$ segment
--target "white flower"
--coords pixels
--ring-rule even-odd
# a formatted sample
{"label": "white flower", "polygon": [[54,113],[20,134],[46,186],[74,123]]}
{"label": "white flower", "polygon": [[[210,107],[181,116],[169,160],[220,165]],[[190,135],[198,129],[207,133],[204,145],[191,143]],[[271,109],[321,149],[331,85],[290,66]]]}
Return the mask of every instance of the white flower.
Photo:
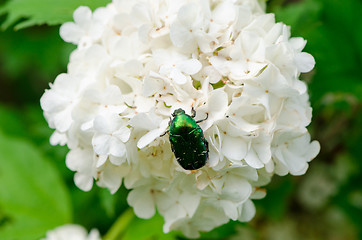
{"label": "white flower", "polygon": [[96,162],[96,158],[94,153],[91,148],[85,149],[77,148],[70,151],[67,155],[66,160],[66,164],[69,169],[73,171],[77,171],[74,177],[75,184],[81,189],[85,191],[91,190],[93,183],[93,178],[97,178],[96,167],[95,169]]}
{"label": "white flower", "polygon": [[[126,148],[125,143],[129,138],[130,134],[130,130],[127,126],[125,122],[119,115],[110,114],[108,115],[98,115],[94,120],[93,126],[95,131],[92,141],[93,148],[95,153],[101,156],[109,156],[110,161],[115,165],[119,165],[123,162],[126,155]],[[101,166],[105,161],[105,160],[97,163],[97,166]]]}
{"label": "white flower", "polygon": [[176,20],[171,24],[170,29],[170,36],[171,40],[175,46],[183,50],[181,51],[191,52],[195,51],[199,46],[202,51],[210,52],[212,49],[210,43],[214,38],[206,33],[210,21],[208,1],[201,1],[199,4],[192,2],[181,7],[178,12]]}
{"label": "white flower", "polygon": [[221,208],[206,201],[201,203],[196,212],[194,216],[191,218],[188,217],[179,219],[171,224],[166,230],[164,225],[164,232],[168,232],[171,229],[178,229],[182,231],[185,235],[191,238],[196,238],[200,237],[199,231],[203,231],[206,232],[212,230],[215,226],[219,226],[228,222],[230,220],[224,214]]}
{"label": "white flower", "polygon": [[89,7],[82,6],[75,10],[73,16],[75,23],[71,22],[68,22],[62,25],[60,29],[60,35],[65,41],[73,43],[78,45],[83,48],[91,46],[95,42],[102,36],[102,32],[104,28],[101,22],[106,20],[107,16],[102,8],[98,9],[93,15]]}
{"label": "white flower", "polygon": [[56,228],[52,230],[50,230],[46,233],[46,237],[41,240],[101,240],[98,230],[94,229],[91,230],[89,234],[87,233],[86,229],[81,226],[73,224],[66,224],[68,225],[63,225]]}
{"label": "white flower", "polygon": [[[41,99],[41,105],[50,127],[56,130],[50,139],[53,144],[66,144],[70,149],[66,159],[67,167],[75,172],[74,182],[81,189],[88,192],[93,186],[93,182],[115,193],[123,182],[130,191],[127,199],[138,217],[149,218],[158,212],[165,218],[164,231],[180,230],[188,237],[198,237],[200,231],[208,231],[231,220],[250,221],[256,212],[252,199],[262,198],[266,194],[258,188],[268,183],[273,175],[304,174],[310,161],[318,154],[320,147],[317,141],[311,141],[306,128],[311,120],[311,110],[306,84],[299,80],[300,73],[312,70],[315,63],[311,55],[302,51],[307,41],[301,38],[290,38],[290,29],[282,23],[276,23],[273,14],[266,14],[257,0],[222,1],[170,0],[134,1],[115,0],[92,13],[87,7],[79,7],[74,14],[75,23],[65,23],[59,31],[64,40],[76,44],[77,48],[71,55],[67,73],[59,75]],[[168,137],[168,126],[174,111],[181,107],[189,116],[196,110],[196,118],[208,143],[209,157],[204,167],[193,171],[185,170],[178,164]]]}
{"label": "white flower", "polygon": [[312,160],[319,153],[320,149],[320,144],[316,141],[310,142],[310,136],[308,132],[295,132],[290,131],[286,132],[277,132],[273,140],[272,144],[273,152],[273,156],[275,160],[276,167],[275,172],[280,175],[284,175],[289,172],[294,175],[301,175],[305,173],[308,167],[308,162]]}
{"label": "white flower", "polygon": [[259,169],[263,167],[267,164],[271,162],[271,151],[270,146],[272,137],[267,135],[263,133],[259,134],[261,135],[255,136],[254,136],[250,139],[248,152],[246,156],[245,155],[245,160],[248,165],[256,169]]}
{"label": "white flower", "polygon": [[50,127],[57,129],[59,132],[63,133],[67,131],[70,127],[73,121],[72,117],[72,113],[74,106],[78,103],[80,98],[81,84],[81,79],[76,77],[71,76],[66,74],[60,74],[51,86],[52,90],[47,90],[44,94],[41,99],[41,106],[44,111]]}
{"label": "white flower", "polygon": [[[162,192],[154,188],[153,184],[148,184],[140,187],[136,188],[130,192],[127,198],[128,203],[133,207],[135,212],[138,217],[143,218],[150,218],[154,215],[156,211],[155,206],[156,202],[156,195]],[[152,179],[150,182],[152,183]]]}
{"label": "white flower", "polygon": [[118,190],[122,183],[122,179],[128,174],[129,170],[129,166],[123,164],[123,165],[118,166],[111,163],[107,161],[105,164],[98,168],[98,174],[99,178],[97,182],[97,186],[108,188],[113,195],[117,190]]}

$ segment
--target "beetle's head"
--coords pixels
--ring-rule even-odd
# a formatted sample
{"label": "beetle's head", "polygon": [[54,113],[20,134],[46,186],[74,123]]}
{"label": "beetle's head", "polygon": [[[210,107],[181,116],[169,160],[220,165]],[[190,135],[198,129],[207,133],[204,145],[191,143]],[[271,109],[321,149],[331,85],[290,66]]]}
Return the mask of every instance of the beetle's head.
{"label": "beetle's head", "polygon": [[175,110],[172,114],[173,117],[176,117],[178,115],[185,114],[185,111],[183,109],[179,108]]}

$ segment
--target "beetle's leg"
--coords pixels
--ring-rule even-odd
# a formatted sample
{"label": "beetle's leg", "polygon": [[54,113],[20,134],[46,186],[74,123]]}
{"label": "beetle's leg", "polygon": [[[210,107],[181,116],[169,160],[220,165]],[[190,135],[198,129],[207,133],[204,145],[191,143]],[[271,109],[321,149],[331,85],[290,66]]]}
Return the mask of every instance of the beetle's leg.
{"label": "beetle's leg", "polygon": [[201,120],[196,121],[196,123],[199,123],[204,121],[208,119],[208,115],[210,114],[206,113],[206,118]]}
{"label": "beetle's leg", "polygon": [[194,118],[196,116],[196,112],[193,106],[192,105],[191,113],[192,113],[191,117]]}
{"label": "beetle's leg", "polygon": [[[168,133],[169,133],[170,130],[165,131],[162,135],[161,133],[160,137],[162,137]],[[170,126],[172,121],[171,116],[168,124]]]}
{"label": "beetle's leg", "polygon": [[165,131],[162,135],[161,133],[160,137],[162,137],[168,133],[169,133],[170,130]]}
{"label": "beetle's leg", "polygon": [[206,147],[206,151],[208,155],[209,152],[209,147],[208,142],[205,138],[204,141]]}

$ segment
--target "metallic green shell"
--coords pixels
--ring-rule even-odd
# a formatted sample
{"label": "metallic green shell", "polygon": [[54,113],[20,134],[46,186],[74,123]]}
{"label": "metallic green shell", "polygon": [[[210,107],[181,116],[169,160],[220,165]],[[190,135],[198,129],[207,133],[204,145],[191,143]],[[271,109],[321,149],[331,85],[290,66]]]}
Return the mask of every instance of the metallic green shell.
{"label": "metallic green shell", "polygon": [[178,109],[172,114],[174,118],[173,118],[170,124],[169,137],[172,149],[179,164],[186,170],[195,170],[200,168],[204,166],[208,158],[208,143],[204,136],[203,131],[192,117],[188,115],[181,109]]}

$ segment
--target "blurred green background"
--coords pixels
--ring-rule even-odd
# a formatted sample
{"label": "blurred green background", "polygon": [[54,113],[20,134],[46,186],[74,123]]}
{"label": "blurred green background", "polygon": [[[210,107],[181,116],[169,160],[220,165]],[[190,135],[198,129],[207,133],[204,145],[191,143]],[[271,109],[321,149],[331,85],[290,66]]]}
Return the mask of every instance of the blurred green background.
{"label": "blurred green background", "polygon": [[[0,23],[2,27],[0,34],[0,239],[39,239],[47,230],[66,223],[77,223],[89,229],[96,228],[104,235],[120,215],[126,211],[126,220],[122,231],[123,239],[184,239],[177,233],[163,235],[162,230],[162,218],[157,216],[150,220],[141,220],[129,215],[126,199],[127,190],[122,189],[114,195],[95,186],[90,193],[83,192],[73,185],[73,173],[65,167],[66,147],[50,146],[49,138],[52,133],[42,115],[39,100],[44,91],[60,72],[65,72],[69,54],[75,47],[63,42],[59,36],[59,23],[72,20],[72,12],[78,5],[87,5],[93,8],[104,5],[106,0],[53,1],[45,0],[10,0],[0,2]],[[272,0],[267,3],[267,11],[275,13],[277,21],[282,21],[291,26],[293,36],[301,36],[309,41],[305,50],[316,58],[316,67],[312,72],[301,76],[308,83],[313,111],[313,120],[309,128],[313,138],[321,143],[321,152],[311,163],[308,172],[303,176],[275,177],[267,187],[266,199],[255,201],[258,215],[249,223],[232,222],[203,235],[201,239],[298,239],[362,239],[362,39],[362,0],[312,0],[296,1]]]}

